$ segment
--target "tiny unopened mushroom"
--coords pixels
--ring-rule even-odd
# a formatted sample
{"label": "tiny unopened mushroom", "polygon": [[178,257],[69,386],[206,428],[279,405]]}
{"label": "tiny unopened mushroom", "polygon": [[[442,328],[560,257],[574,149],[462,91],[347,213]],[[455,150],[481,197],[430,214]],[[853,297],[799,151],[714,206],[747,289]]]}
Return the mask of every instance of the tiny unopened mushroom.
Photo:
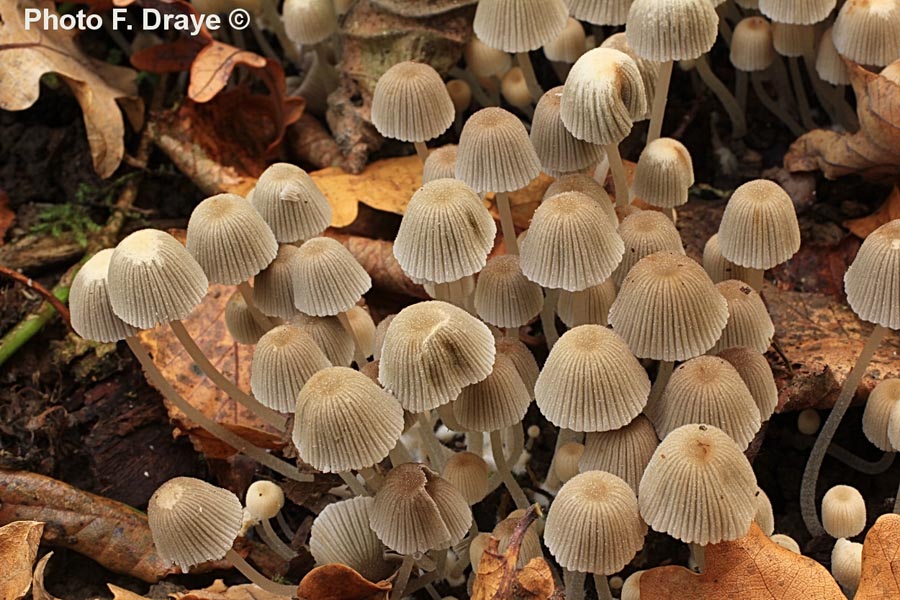
{"label": "tiny unopened mushroom", "polygon": [[282,488],[274,482],[263,480],[259,480],[251,484],[248,488],[245,495],[245,505],[252,518],[261,524],[256,528],[265,543],[277,554],[288,561],[297,554],[290,547],[281,540],[272,527],[270,520],[275,517],[281,511],[285,500]]}
{"label": "tiny unopened mushroom", "polygon": [[827,491],[822,500],[822,520],[825,531],[831,536],[837,538],[852,538],[862,532],[866,524],[866,507],[864,498],[856,488],[846,485],[837,485]]}
{"label": "tiny unopened mushroom", "polygon": [[863,544],[850,541],[844,538],[839,538],[834,545],[831,555],[831,572],[836,581],[842,586],[849,597],[854,597],[860,581],[862,565]]}
{"label": "tiny unopened mushroom", "polygon": [[880,381],[871,392],[865,406],[862,421],[862,429],[868,440],[879,449],[886,452],[894,452],[898,450],[893,444],[889,435],[891,413],[900,402],[900,379],[891,378]]}
{"label": "tiny unopened mushroom", "polygon": [[310,531],[309,550],[318,565],[333,563],[339,563],[349,566],[371,581],[379,581],[388,577],[394,570],[395,566],[384,558],[386,548],[368,524],[375,500],[371,497],[355,497],[328,504],[314,520]]}
{"label": "tiny unopened mushroom", "polygon": [[770,536],[771,540],[780,546],[797,554],[803,554],[799,545],[793,538],[784,534],[774,534]]}
{"label": "tiny unopened mushroom", "polygon": [[267,168],[260,176],[252,195],[251,202],[268,224],[279,243],[293,243],[311,238],[321,234],[331,222],[331,208],[328,202],[313,180],[302,168],[286,163],[275,163]]}

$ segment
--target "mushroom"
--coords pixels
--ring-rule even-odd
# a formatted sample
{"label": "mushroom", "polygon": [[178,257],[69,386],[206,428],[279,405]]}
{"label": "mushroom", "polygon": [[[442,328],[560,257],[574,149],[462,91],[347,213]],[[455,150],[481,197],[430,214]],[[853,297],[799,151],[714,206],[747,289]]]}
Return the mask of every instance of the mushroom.
{"label": "mushroom", "polygon": [[273,261],[254,278],[253,296],[256,306],[266,315],[283,319],[290,319],[298,313],[294,304],[292,275],[293,271],[292,265],[299,250],[295,245],[283,244],[279,248]]}
{"label": "mushroom", "polygon": [[286,163],[275,163],[267,168],[260,176],[253,191],[251,202],[259,213],[268,224],[279,243],[295,243],[321,235],[331,222],[331,208],[328,202],[313,180],[302,168]]}
{"label": "mushroom", "polygon": [[532,119],[534,112],[532,106],[532,100],[530,91],[523,72],[520,67],[512,67],[503,76],[500,82],[500,91],[503,98],[508,103],[523,113],[527,118]]}
{"label": "mushroom", "polygon": [[767,421],[773,413],[778,403],[778,393],[771,367],[763,354],[753,349],[745,347],[733,347],[719,352],[718,356],[726,360],[734,367],[749,390],[758,408],[762,422]]}
{"label": "mushroom", "polygon": [[314,46],[317,58],[325,62],[326,56],[322,42],[338,30],[337,16],[333,0],[286,0],[282,8],[282,19],[287,38],[296,44],[306,46]]}
{"label": "mushroom", "polygon": [[843,56],[859,64],[879,66],[884,66],[897,59],[900,54],[900,5],[894,0],[847,0],[840,9],[832,31],[833,42],[838,52]]}
{"label": "mushroom", "polygon": [[476,504],[485,498],[489,492],[489,479],[488,466],[482,457],[471,452],[455,452],[447,461],[440,475],[457,488],[470,506]]}
{"label": "mushroom", "polygon": [[722,256],[718,240],[718,234],[715,234],[709,238],[704,247],[702,258],[702,262],[704,269],[715,284],[726,280],[733,279],[744,281],[750,280],[749,269],[731,263]]}
{"label": "mushroom", "polygon": [[637,164],[632,190],[634,195],[652,206],[662,208],[673,223],[675,222],[675,208],[688,202],[689,190],[694,183],[693,165],[691,155],[685,146],[678,141],[670,138],[659,138],[647,144],[641,154]]}
{"label": "mushroom", "polygon": [[626,23],[628,11],[634,0],[567,0],[570,14],[577,19],[596,25],[622,25]]}
{"label": "mushroom", "polygon": [[[611,35],[602,41],[599,47],[604,48],[609,48],[621,51],[632,58],[640,73],[643,84],[647,109],[644,115],[635,120],[646,120],[650,118],[650,111],[653,99],[655,95],[659,72],[659,64],[651,60],[648,60],[636,54],[628,44],[627,37],[624,31]],[[629,6],[633,0],[628,0]],[[627,6],[625,9],[627,14]]]}
{"label": "mushroom", "polygon": [[585,450],[585,445],[578,442],[568,442],[559,447],[554,454],[553,467],[560,482],[565,483],[574,477],[579,474],[579,462]]}
{"label": "mushroom", "polygon": [[827,491],[822,500],[822,520],[824,529],[827,534],[835,538],[852,538],[862,532],[866,524],[866,511],[865,500],[856,488],[845,485],[837,485]]}
{"label": "mushroom", "polygon": [[838,52],[833,41],[833,27],[830,27],[822,33],[819,42],[815,65],[818,76],[823,80],[835,86],[842,92],[845,86],[850,83],[849,71],[841,56]]}
{"label": "mushroom", "polygon": [[[461,131],[464,119],[464,114],[470,107],[472,103],[473,92],[469,83],[462,79],[453,79],[444,84],[453,104],[455,112],[454,125],[454,129],[458,135]],[[449,176],[452,177],[452,168]],[[427,182],[423,180],[423,183]]]}
{"label": "mushroom", "polygon": [[717,283],[716,287],[728,303],[729,318],[719,339],[711,350],[712,353],[718,353],[723,350],[738,346],[744,346],[762,353],[767,351],[774,336],[775,329],[762,298],[759,293],[746,283],[732,279]]}
{"label": "mushroom", "polygon": [[849,541],[843,537],[836,541],[831,554],[831,574],[843,588],[848,597],[852,598],[855,594],[860,581],[861,575],[863,544]]}
{"label": "mushroom", "polygon": [[616,297],[615,284],[612,278],[608,278],[603,283],[575,292],[570,292],[560,289],[557,307],[557,313],[562,321],[567,327],[571,328],[587,324],[608,325],[608,311]]}
{"label": "mushroom", "polygon": [[803,435],[815,435],[819,430],[821,426],[821,418],[817,410],[813,409],[804,409],[797,415],[797,430]]}
{"label": "mushroom", "polygon": [[281,325],[264,334],[256,346],[252,358],[250,379],[251,389],[257,399],[268,407],[280,413],[292,414],[295,409],[297,395],[309,379],[316,373],[331,366],[330,362],[311,336],[302,329],[292,325]]}
{"label": "mushroom", "polygon": [[[355,352],[355,343],[353,335],[345,329],[338,317],[318,317],[306,315],[298,312],[289,320],[288,324],[301,329],[311,337],[323,352],[333,366],[350,366],[353,361]],[[348,322],[349,320],[349,312],[353,311],[355,307],[348,312]]]}
{"label": "mushroom", "polygon": [[666,251],[681,255],[685,253],[680,235],[671,219],[660,212],[643,210],[625,217],[619,225],[618,232],[625,245],[625,252],[621,262],[613,273],[612,279],[617,287],[621,286],[632,267],[645,257],[658,252]]}
{"label": "mushroom", "polygon": [[430,152],[423,165],[423,170],[422,181],[423,185],[438,179],[453,179],[455,176],[455,165],[457,156],[458,146],[454,144],[447,144]]}
{"label": "mushroom", "polygon": [[566,173],[561,175],[547,187],[543,197],[544,200],[565,192],[580,192],[594,199],[609,219],[615,229],[619,226],[619,221],[614,204],[601,183],[592,177],[582,173]]}
{"label": "mushroom", "polygon": [[895,452],[899,450],[894,445],[890,438],[891,416],[894,407],[900,404],[900,379],[891,379],[881,380],[874,388],[867,399],[862,420],[862,428],[866,437],[871,443],[884,452]]}
{"label": "mushroom", "polygon": [[252,518],[260,523],[257,530],[264,542],[277,554],[286,560],[290,560],[297,554],[290,547],[281,540],[271,526],[270,519],[275,518],[282,509],[285,500],[283,491],[280,486],[273,482],[264,480],[259,480],[251,484],[248,488],[245,495],[245,505]]}
{"label": "mushroom", "polygon": [[544,44],[543,49],[544,54],[551,63],[560,79],[564,81],[571,65],[583,54],[587,51],[585,30],[581,23],[576,19],[569,17],[563,30],[551,41]]}
{"label": "mushroom", "polygon": [[774,517],[772,505],[766,493],[759,487],[755,498],[756,504],[756,514],[753,521],[758,525],[765,535],[770,536],[774,534]]}
{"label": "mushroom", "polygon": [[[539,532],[539,523],[535,522],[529,525],[522,538],[517,563],[517,568],[522,568],[535,558],[542,558],[543,554]],[[490,535],[498,539],[498,552],[502,554],[506,553],[513,534],[520,521],[522,509],[518,509],[496,524]]]}
{"label": "mushroom", "polygon": [[641,413],[633,421],[621,428],[609,431],[587,433],[585,437],[584,452],[579,463],[580,472],[595,471],[606,471],[623,479],[637,493],[641,477],[659,442],[656,432],[650,420]]}
{"label": "mushroom", "polygon": [[515,255],[503,255],[492,257],[478,275],[474,297],[475,311],[482,320],[496,327],[505,328],[507,336],[518,338],[519,329],[540,314],[544,299],[541,287],[528,279],[521,273],[519,257]]}
{"label": "mushroom", "polygon": [[366,359],[373,356],[375,340],[375,332],[376,326],[368,310],[364,306],[356,305],[345,314],[354,334],[350,337],[359,341],[361,352]]}
{"label": "mushroom", "polygon": [[501,353],[510,358],[523,381],[533,399],[535,384],[539,375],[539,369],[537,363],[533,354],[529,348],[517,338],[512,338],[507,336],[496,340],[495,344],[497,353]]}
{"label": "mushroom", "polygon": [[309,540],[309,549],[318,566],[333,563],[339,563],[349,566],[371,581],[380,581],[389,577],[394,570],[394,566],[384,558],[386,548],[368,524],[375,502],[374,497],[358,497],[327,504],[312,523]]}
{"label": "mushroom", "polygon": [[640,600],[640,580],[643,570],[639,570],[634,572],[625,579],[621,592],[620,600]]}
{"label": "mushroom", "polygon": [[[538,102],[533,116],[530,137],[545,173],[553,175],[575,172],[592,168],[604,158],[603,148],[576,138],[565,128],[560,116],[563,86],[558,86],[545,93]],[[581,175],[587,179],[594,179]]]}
{"label": "mushroom", "polygon": [[783,534],[774,534],[770,536],[771,540],[780,546],[796,554],[802,554],[799,544],[791,537]]}
{"label": "mushroom", "polygon": [[758,5],[760,12],[774,21],[785,23],[812,25],[825,20],[836,6],[836,0],[802,0],[796,1],[774,0],[759,0]]}
{"label": "mushroom", "polygon": [[240,291],[235,291],[228,299],[224,314],[224,320],[230,336],[238,343],[252,345],[256,344],[261,336],[265,334],[267,329],[262,327],[252,315]]}

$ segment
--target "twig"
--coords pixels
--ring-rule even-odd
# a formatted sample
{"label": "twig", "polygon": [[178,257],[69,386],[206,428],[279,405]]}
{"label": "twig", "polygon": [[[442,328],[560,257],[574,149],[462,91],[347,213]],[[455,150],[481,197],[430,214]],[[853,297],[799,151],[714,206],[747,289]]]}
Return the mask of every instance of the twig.
{"label": "twig", "polygon": [[39,283],[28,277],[16,271],[12,270],[0,265],[0,274],[12,279],[37,292],[46,299],[61,316],[70,327],[71,325],[69,311],[63,302],[49,290]]}

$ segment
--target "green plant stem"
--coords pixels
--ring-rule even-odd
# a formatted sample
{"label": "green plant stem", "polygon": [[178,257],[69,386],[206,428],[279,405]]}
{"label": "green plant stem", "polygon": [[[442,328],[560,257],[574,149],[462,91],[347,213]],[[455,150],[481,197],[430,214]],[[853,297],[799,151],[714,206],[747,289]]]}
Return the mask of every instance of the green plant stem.
{"label": "green plant stem", "polygon": [[[4,335],[0,340],[0,367],[8,360],[23,346],[30,340],[56,315],[57,311],[49,302],[45,301],[40,306],[38,310],[28,315]],[[65,277],[50,292],[62,302],[67,302],[69,294],[70,282],[77,269],[72,274],[71,280]],[[83,263],[78,263],[78,268]]]}

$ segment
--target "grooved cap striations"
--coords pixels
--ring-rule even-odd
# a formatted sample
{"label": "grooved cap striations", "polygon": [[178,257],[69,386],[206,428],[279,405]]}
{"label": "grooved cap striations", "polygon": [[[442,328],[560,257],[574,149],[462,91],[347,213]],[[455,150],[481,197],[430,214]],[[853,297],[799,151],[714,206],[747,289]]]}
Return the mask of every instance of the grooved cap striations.
{"label": "grooved cap striations", "polygon": [[891,378],[880,381],[871,392],[865,406],[862,421],[863,432],[871,443],[884,452],[893,452],[897,450],[890,438],[891,415],[896,406],[900,405],[900,379]]}
{"label": "grooved cap striations", "polygon": [[317,317],[306,315],[302,313],[297,313],[289,320],[288,324],[299,328],[311,336],[333,366],[350,366],[354,357],[355,343],[350,333],[345,329],[337,317]]}
{"label": "grooved cap striations", "polygon": [[448,144],[430,151],[423,165],[423,172],[422,179],[423,185],[432,181],[439,179],[451,179],[455,177],[455,169],[458,147],[456,144]]}
{"label": "grooved cap striations", "polygon": [[571,15],[580,20],[596,25],[622,25],[626,23],[629,9],[634,0],[567,0],[568,7]]}
{"label": "grooved cap striations", "polygon": [[517,328],[528,323],[540,313],[544,300],[542,288],[522,275],[518,255],[499,255],[490,259],[478,275],[474,297],[474,305],[477,313],[485,322],[497,327],[510,328]]}
{"label": "grooved cap striations", "polygon": [[717,353],[719,357],[725,359],[735,368],[749,390],[755,402],[760,413],[760,418],[763,423],[770,418],[778,404],[778,392],[772,371],[767,359],[762,353],[747,347],[733,347]]}
{"label": "grooved cap striations", "polygon": [[283,325],[274,328],[261,337],[254,350],[251,367],[251,389],[255,397],[264,405],[282,413],[294,413],[297,396],[307,380],[320,370],[332,366],[313,338],[299,328],[291,325]]}
{"label": "grooved cap striations", "polygon": [[473,26],[475,35],[488,46],[511,53],[525,52],[536,49],[551,41],[565,28],[568,16],[568,10],[563,0],[480,0],[476,9]]}
{"label": "grooved cap striations", "polygon": [[333,34],[338,28],[337,18],[334,3],[330,0],[285,0],[282,10],[282,19],[287,36],[293,42],[303,45],[311,45],[319,43]]}
{"label": "grooved cap striations", "polygon": [[690,153],[682,143],[670,138],[658,138],[646,146],[640,156],[635,173],[633,189],[635,195],[651,205],[664,208],[672,208],[686,204],[689,190],[694,183],[693,163]]}
{"label": "grooved cap striations", "polygon": [[825,20],[836,6],[836,0],[759,0],[759,9],[764,15],[776,22],[803,25],[811,25]]}
{"label": "grooved cap striations", "polygon": [[236,290],[228,299],[224,312],[224,319],[228,332],[236,343],[252,345],[256,344],[266,331],[253,317],[241,292]]}
{"label": "grooved cap striations", "polygon": [[847,0],[841,8],[834,24],[832,34],[835,47],[841,55],[859,64],[879,66],[885,66],[900,57],[900,4],[895,0]]}
{"label": "grooved cap striations", "polygon": [[503,429],[520,423],[524,417],[531,401],[531,393],[519,375],[511,359],[497,352],[491,373],[483,381],[464,387],[452,405],[455,419],[464,430],[488,432]]}
{"label": "grooved cap striations", "polygon": [[395,571],[395,565],[385,560],[384,555],[386,548],[369,526],[369,520],[375,501],[373,497],[356,497],[328,504],[314,520],[310,532],[309,549],[317,565],[340,563],[349,566],[371,581],[382,581]]}
{"label": "grooved cap striations", "polygon": [[598,203],[608,217],[614,228],[618,227],[619,221],[615,211],[615,205],[600,182],[583,173],[566,173],[559,177],[547,187],[543,197],[544,200],[565,192],[578,192],[588,195]]}
{"label": "grooved cap striations", "polygon": [[482,457],[470,452],[456,452],[448,459],[441,476],[459,490],[470,506],[484,499],[489,492],[489,472],[487,464]]}
{"label": "grooved cap striations", "polygon": [[331,223],[331,209],[330,205],[311,177],[302,168],[286,163],[275,163],[266,169],[261,175],[253,191],[251,202],[270,227],[279,243],[291,243],[311,238],[321,234]]}
{"label": "grooved cap striations", "polygon": [[718,34],[718,16],[711,0],[635,0],[630,8],[626,24],[626,34],[630,45],[638,55],[650,60],[661,62],[697,59],[711,49]]}
{"label": "grooved cap striations", "polygon": [[861,319],[895,330],[900,329],[900,219],[896,219],[879,227],[866,238],[852,263],[845,274],[844,281],[848,304]]}
{"label": "grooved cap striations", "polygon": [[296,246],[286,244],[280,246],[274,260],[254,278],[254,301],[261,312],[269,316],[284,319],[290,319],[298,313],[294,305],[293,286],[293,263],[299,250]]}
{"label": "grooved cap striations", "polygon": [[580,460],[579,467],[582,472],[593,471],[605,471],[620,477],[629,484],[636,493],[643,473],[659,441],[652,423],[645,415],[641,414],[628,424],[619,429],[603,432],[588,432],[585,437],[585,450]]}
{"label": "grooved cap striations", "polygon": [[468,118],[461,133],[457,153],[455,176],[477,192],[511,192],[525,187],[540,173],[541,165],[527,132],[520,119],[502,108],[490,107],[479,110]]}
{"label": "grooved cap striations", "polygon": [[115,314],[110,303],[107,277],[109,265],[114,249],[104,249],[92,256],[78,271],[70,288],[69,297],[71,324],[76,333],[84,339],[104,343],[115,342],[136,335],[140,329],[126,323]]}
{"label": "grooved cap striations", "polygon": [[630,57],[635,63],[641,75],[646,99],[647,111],[640,117],[635,120],[644,120],[650,118],[650,110],[654,96],[655,96],[659,73],[659,63],[643,58],[636,54],[628,44],[625,31],[611,35],[600,44],[600,48],[609,48],[621,51]]}
{"label": "grooved cap striations", "polygon": [[577,139],[566,129],[560,117],[563,86],[559,86],[546,92],[537,103],[532,121],[530,136],[544,171],[552,175],[583,170],[602,161],[605,154],[601,147]]}
{"label": "grooved cap striations", "polygon": [[449,128],[455,117],[455,108],[443,81],[435,69],[427,64],[409,61],[396,63],[382,75],[376,84],[372,99],[371,112],[372,122],[381,135],[406,142],[423,142],[439,136]]}
{"label": "grooved cap striations", "polygon": [[721,253],[718,240],[718,234],[714,234],[709,239],[705,245],[703,251],[702,262],[704,269],[709,275],[712,281],[716,283],[731,279],[746,281],[750,281],[750,269],[733,264],[724,258]]}
{"label": "grooved cap striations", "polygon": [[834,85],[846,85],[850,83],[849,72],[846,65],[834,45],[833,36],[833,27],[829,27],[822,35],[819,41],[815,64],[817,74],[825,81]]}
{"label": "grooved cap striations", "polygon": [[830,536],[837,538],[848,538],[856,536],[864,530],[866,523],[866,508],[864,498],[856,488],[845,485],[837,485],[827,491],[822,500],[822,519],[823,527]]}
{"label": "grooved cap striations", "polygon": [[505,336],[495,341],[496,353],[506,355],[513,363],[519,375],[522,379],[526,386],[532,399],[534,395],[534,387],[539,375],[539,368],[534,355],[528,347],[518,339]]}
{"label": "grooved cap striations", "polygon": [[772,25],[764,18],[756,16],[742,19],[735,27],[730,52],[730,60],[733,66],[739,70],[747,72],[762,71],[768,69],[773,63],[776,57]]}
{"label": "grooved cap striations", "polygon": [[625,245],[625,251],[622,261],[614,271],[613,280],[617,287],[621,287],[622,283],[632,267],[645,257],[657,252],[666,251],[681,255],[685,253],[680,235],[673,222],[666,216],[660,212],[648,210],[642,210],[626,217],[619,225],[618,232]]}
{"label": "grooved cap striations", "polygon": [[336,240],[331,238],[319,237],[308,240],[300,247],[293,264],[293,291],[295,306],[299,311],[312,316],[334,316],[351,309],[371,287],[372,282],[368,274],[346,247]]}
{"label": "grooved cap striations", "polygon": [[743,346],[751,348],[761,353],[766,352],[775,333],[774,325],[760,294],[749,285],[741,281],[732,279],[717,283],[716,287],[728,303],[729,317],[726,326],[711,352],[716,353],[732,347]]}
{"label": "grooved cap striations", "polygon": [[566,326],[570,328],[587,324],[608,325],[608,312],[616,296],[616,288],[613,278],[609,278],[602,283],[577,292],[570,292],[563,290],[560,293],[557,306],[557,314]]}

